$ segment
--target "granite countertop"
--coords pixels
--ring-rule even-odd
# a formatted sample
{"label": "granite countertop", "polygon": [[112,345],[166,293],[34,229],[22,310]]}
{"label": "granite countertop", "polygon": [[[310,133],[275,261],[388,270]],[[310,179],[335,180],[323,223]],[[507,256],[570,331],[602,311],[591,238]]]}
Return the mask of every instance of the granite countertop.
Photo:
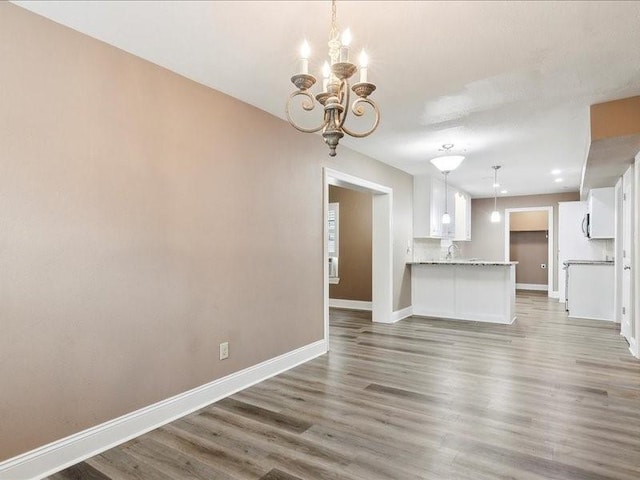
{"label": "granite countertop", "polygon": [[407,262],[407,264],[412,265],[475,265],[482,266],[486,265],[495,266],[503,266],[514,265],[518,263],[513,261],[495,261],[475,260],[455,259],[450,260],[433,260],[417,261]]}
{"label": "granite countertop", "polygon": [[568,260],[562,263],[565,265],[577,264],[590,265],[604,264],[602,265],[612,265],[614,264],[614,260]]}

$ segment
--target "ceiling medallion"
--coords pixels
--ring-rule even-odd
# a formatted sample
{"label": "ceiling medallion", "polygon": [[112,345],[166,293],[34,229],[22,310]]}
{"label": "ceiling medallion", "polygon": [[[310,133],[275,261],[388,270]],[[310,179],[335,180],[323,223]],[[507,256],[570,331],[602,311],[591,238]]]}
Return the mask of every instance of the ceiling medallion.
{"label": "ceiling medallion", "polygon": [[[345,133],[356,138],[366,137],[375,131],[380,121],[380,112],[376,103],[369,98],[377,87],[367,80],[368,57],[363,49],[360,55],[359,62],[359,82],[351,86],[349,80],[358,70],[357,66],[349,61],[349,47],[351,40],[351,33],[347,28],[340,37],[336,22],[336,1],[332,0],[331,28],[328,42],[330,62],[325,62],[322,70],[323,78],[322,92],[314,96],[308,91],[316,82],[316,78],[309,74],[309,63],[310,47],[305,40],[300,51],[301,72],[292,76],[291,81],[298,88],[289,97],[286,104],[286,115],[290,124],[298,130],[305,133],[314,133],[322,130],[322,135],[330,150],[330,157],[336,156],[336,147]],[[314,128],[304,128],[295,123],[290,114],[292,100],[299,96],[305,97],[300,105],[304,111],[312,111],[318,102],[324,109],[324,118],[322,123]],[[350,110],[358,118],[365,114],[367,104],[374,113],[373,125],[369,130],[362,132],[353,132],[344,125]],[[350,106],[350,89],[357,97]]]}

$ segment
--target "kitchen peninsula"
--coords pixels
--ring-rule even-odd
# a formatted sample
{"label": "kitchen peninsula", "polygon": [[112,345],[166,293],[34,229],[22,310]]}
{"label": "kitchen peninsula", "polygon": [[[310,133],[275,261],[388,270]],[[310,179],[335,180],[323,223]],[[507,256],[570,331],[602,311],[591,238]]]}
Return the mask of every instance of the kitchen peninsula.
{"label": "kitchen peninsula", "polygon": [[418,262],[409,262],[412,270],[412,302],[414,315],[505,324],[511,324],[515,319],[515,266],[518,262],[462,260],[431,260]]}

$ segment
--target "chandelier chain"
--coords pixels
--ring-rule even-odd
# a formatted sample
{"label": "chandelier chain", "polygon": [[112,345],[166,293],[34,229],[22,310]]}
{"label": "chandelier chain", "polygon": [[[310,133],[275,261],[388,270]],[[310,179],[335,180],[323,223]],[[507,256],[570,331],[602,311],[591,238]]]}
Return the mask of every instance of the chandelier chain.
{"label": "chandelier chain", "polygon": [[331,21],[330,40],[335,39],[337,38],[338,34],[337,22],[336,21],[337,13],[336,0],[332,0],[332,14]]}

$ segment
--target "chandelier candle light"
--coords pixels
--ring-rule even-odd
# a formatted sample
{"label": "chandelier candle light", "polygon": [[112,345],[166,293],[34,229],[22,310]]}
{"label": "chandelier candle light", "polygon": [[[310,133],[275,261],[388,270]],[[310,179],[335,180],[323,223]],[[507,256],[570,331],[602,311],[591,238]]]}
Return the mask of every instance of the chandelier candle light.
{"label": "chandelier candle light", "polygon": [[498,223],[501,221],[501,217],[500,213],[497,209],[497,188],[499,187],[498,178],[498,171],[501,167],[500,165],[492,166],[494,170],[494,181],[493,185],[494,189],[494,210],[492,211],[490,219],[492,223]]}
{"label": "chandelier candle light", "polygon": [[[322,130],[322,135],[330,150],[329,156],[335,156],[338,143],[345,133],[356,138],[366,137],[375,131],[380,121],[380,112],[377,104],[368,98],[377,87],[368,81],[368,57],[363,49],[359,57],[360,71],[359,82],[351,86],[349,80],[358,70],[357,66],[349,62],[349,49],[351,41],[351,33],[348,28],[339,36],[336,20],[336,1],[332,0],[332,8],[331,27],[328,44],[330,61],[323,64],[322,71],[322,92],[314,96],[309,90],[316,82],[316,78],[309,74],[309,59],[311,48],[305,40],[300,50],[300,73],[293,75],[290,79],[297,89],[289,97],[286,104],[286,115],[290,124],[298,130],[305,133],[314,133]],[[318,102],[324,109],[323,123],[314,128],[305,128],[295,123],[290,114],[292,100],[300,95],[304,97],[301,106],[304,111],[312,111]],[[364,116],[367,104],[374,112],[373,126],[369,130],[362,132],[355,132],[344,126],[349,110],[357,117]],[[359,97],[350,104],[350,89]]]}

